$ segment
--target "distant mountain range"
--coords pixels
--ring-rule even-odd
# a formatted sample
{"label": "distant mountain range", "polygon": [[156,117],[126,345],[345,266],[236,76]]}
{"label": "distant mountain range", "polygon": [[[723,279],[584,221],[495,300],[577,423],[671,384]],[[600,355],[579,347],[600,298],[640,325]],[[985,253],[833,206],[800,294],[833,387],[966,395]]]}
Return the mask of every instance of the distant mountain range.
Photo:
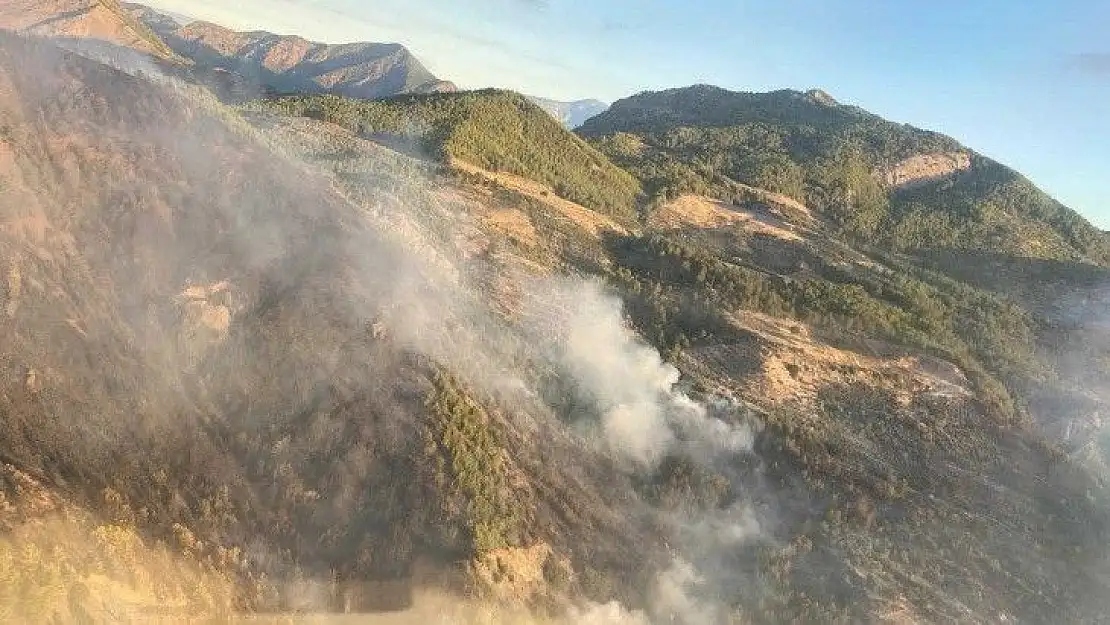
{"label": "distant mountain range", "polygon": [[[240,100],[273,93],[329,93],[353,98],[374,99],[397,95],[457,91],[455,84],[435,77],[404,45],[367,42],[336,44],[315,43],[301,37],[260,31],[239,32],[208,22],[200,21],[141,5],[110,0],[13,0],[0,3],[0,28],[54,38],[72,50],[102,61],[125,58],[115,65],[133,65],[138,57],[131,56],[131,50],[160,59],[183,61],[193,66],[188,72],[222,95]],[[530,99],[571,130],[609,108],[606,103],[593,99],[564,102],[530,95]]]}
{"label": "distant mountain range", "polygon": [[272,92],[327,93],[359,98],[378,98],[407,93],[424,93],[456,91],[455,85],[437,78],[421,64],[409,50],[398,44],[364,42],[333,45],[309,41],[301,37],[281,35],[263,31],[237,32],[209,22],[197,21],[183,25],[175,18],[141,5],[128,4],[127,8],[133,18],[141,21],[160,37],[174,52],[204,68],[230,71]]}
{"label": "distant mountain range", "polygon": [[568,129],[574,129],[580,126],[588,120],[602,113],[608,109],[610,105],[595,99],[588,99],[565,102],[534,96],[528,96],[532,101],[557,119]]}

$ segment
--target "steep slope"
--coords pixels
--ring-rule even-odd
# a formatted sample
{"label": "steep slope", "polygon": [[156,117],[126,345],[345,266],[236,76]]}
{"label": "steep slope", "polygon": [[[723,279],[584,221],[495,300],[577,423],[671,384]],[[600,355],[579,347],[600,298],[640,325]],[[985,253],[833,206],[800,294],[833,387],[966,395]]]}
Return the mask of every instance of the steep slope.
{"label": "steep slope", "polygon": [[[851,245],[794,198],[735,182],[729,201],[680,195],[634,228],[591,206],[545,197],[544,177],[591,198],[633,198],[637,184],[520,95],[486,92],[355,102],[334,97],[288,98],[231,111],[188,85],[155,85],[22,38],[0,35],[0,181],[8,198],[0,215],[0,494],[0,616],[16,621],[118,621],[123,613],[163,611],[173,623],[239,611],[402,610],[425,590],[487,599],[510,609],[483,622],[525,623],[519,610],[579,623],[1104,622],[1109,497],[1105,475],[1089,470],[1023,421],[1021,379],[1052,384],[1029,308],[898,256]],[[1104,276],[1096,272],[1070,286],[1096,294]],[[624,188],[625,196],[588,195],[591,187]],[[398,614],[423,621],[447,608]],[[462,172],[442,166],[465,158]]]}
{"label": "steep slope", "polygon": [[[944,356],[993,379],[994,396],[1052,432],[1086,432],[1078,437],[1089,443],[1090,424],[1099,411],[1100,383],[1071,384],[1076,365],[1058,366],[1073,359],[1055,331],[1058,314],[1045,314],[1044,307],[1027,306],[1029,292],[1060,288],[1048,285],[1055,280],[1067,285],[1067,274],[1088,275],[1106,260],[1106,236],[1068,208],[1052,200],[1016,172],[964,148],[950,138],[890,122],[854,107],[841,106],[824,92],[737,93],[701,86],[636,96],[619,103],[580,130],[604,152],[639,175],[669,220],[674,198],[692,192],[723,200],[736,214],[754,209],[766,218],[773,219],[765,207],[777,204],[786,214],[813,213],[851,237],[847,247],[871,247],[853,261],[858,266],[878,261],[893,271],[913,273],[893,285],[854,269],[831,270],[827,241],[833,233],[806,219],[794,220],[811,231],[804,244],[808,260],[771,263],[776,272],[811,278],[815,272],[840,284],[858,284],[873,296],[901,305],[916,300],[932,309],[915,312],[916,320],[935,319],[937,309],[952,309],[952,303],[927,302],[925,294],[939,288],[957,298],[984,299],[967,288],[993,290],[999,316],[969,326],[977,330],[952,343],[953,331],[934,326],[888,331],[885,340],[918,345],[948,343]],[[1043,284],[1036,278],[992,283],[991,275],[1018,275],[1039,263],[1060,268],[1061,274]],[[761,197],[746,182],[809,203],[802,213]],[[889,294],[909,287],[919,294],[892,301]],[[770,257],[800,257],[763,247]],[[965,282],[955,292],[941,278]],[[976,255],[981,248],[994,251],[990,259]],[[1088,361],[1090,371],[1101,370],[1097,358]],[[889,255],[890,251],[912,253],[910,259]],[[923,292],[917,282],[923,280],[934,284]],[[982,331],[999,323],[1007,330]],[[1064,286],[1070,300],[1080,296]],[[1061,410],[1074,417],[1060,421]],[[1090,331],[1072,328],[1083,337]],[[857,312],[861,321],[871,315]]]}
{"label": "steep slope", "polygon": [[638,175],[650,193],[670,197],[688,191],[729,199],[737,182],[785,194],[814,208],[836,225],[852,233],[902,249],[953,247],[965,249],[989,248],[1021,256],[1099,262],[1110,260],[1106,237],[1077,214],[1049,197],[1019,174],[939,134],[889,122],[856,107],[841,105],[823,92],[738,93],[706,85],[640,94],[614,104],[607,112],[587,122],[579,131],[609,156]]}
{"label": "steep slope", "polygon": [[589,119],[607,110],[609,105],[598,100],[590,99],[565,102],[533,96],[528,96],[529,100],[538,105],[562,123],[568,129],[574,129],[580,126]]}
{"label": "steep slope", "polygon": [[0,5],[0,27],[36,35],[70,39],[99,41],[117,45],[164,58],[172,57],[173,53],[151,29],[131,16],[117,0],[11,0]]}
{"label": "steep slope", "polygon": [[456,90],[453,84],[435,78],[404,46],[396,44],[366,43],[328,44],[312,42],[296,36],[284,36],[266,32],[237,32],[208,22],[198,21],[183,25],[141,5],[127,5],[132,16],[142,20],[162,38],[173,51],[203,68],[220,69],[234,73],[253,83],[261,90],[282,93],[331,93],[358,98],[380,98],[405,93],[429,93]]}
{"label": "steep slope", "polygon": [[500,90],[483,90],[472,92],[399,98],[381,102],[360,102],[338,98],[298,97],[259,102],[253,107],[295,115],[304,115],[342,125],[361,134],[405,151],[415,151],[442,161],[458,159],[494,172],[502,171],[521,176],[549,186],[561,197],[596,210],[625,223],[635,221],[639,186],[634,179],[521,95]]}
{"label": "steep slope", "polygon": [[[430,300],[445,296],[433,259],[413,254],[422,249],[401,215],[386,210],[379,218],[335,191],[331,181],[280,156],[231,113],[186,91],[158,86],[6,34],[0,42],[0,76],[3,184],[9,200],[0,216],[0,260],[4,268],[0,411],[0,458],[72,501],[151,543],[162,540],[189,562],[235,580],[234,609],[298,606],[300,587],[318,608],[331,606],[336,575],[344,583],[410,579],[417,559],[450,580],[456,564],[497,549],[543,545],[575,557],[603,571],[648,559],[646,529],[612,510],[632,494],[627,480],[608,478],[610,461],[581,446],[541,408],[507,410],[468,387],[482,361],[466,344],[483,304],[462,292],[435,310],[441,329],[416,333],[445,351],[439,364],[402,332],[418,322],[411,288]],[[402,587],[355,601],[364,607],[406,601]],[[409,210],[422,199],[411,194],[391,210]],[[17,497],[18,486],[4,482],[6,497]]]}
{"label": "steep slope", "polygon": [[124,2],[122,6],[133,18],[146,25],[154,32],[171,32],[196,20],[182,16],[161,11],[140,4]]}
{"label": "steep slope", "polygon": [[[1105,478],[1095,478],[1016,414],[1026,388],[1011,381],[1044,374],[1032,340],[1037,323],[1004,295],[993,295],[898,259],[862,253],[829,232],[793,199],[746,186],[740,205],[684,196],[659,208],[646,223],[648,232],[597,231],[552,216],[558,209],[522,191],[516,179],[487,171],[474,177],[472,212],[482,216],[476,251],[532,271],[555,264],[598,274],[622,295],[634,327],[680,369],[693,397],[716,397],[717,405],[741,405],[759,415],[763,428],[754,439],[758,479],[735,471],[741,460],[718,461],[703,449],[676,450],[654,471],[638,477],[642,496],[681,529],[667,543],[692,566],[670,571],[680,579],[698,578],[685,589],[695,613],[676,617],[683,623],[752,622],[995,622],[1000,619],[1084,621],[1101,618],[1106,607],[1092,599],[1107,567],[1101,541],[1106,529]],[[264,112],[254,122],[285,137],[303,157],[333,171],[351,192],[373,194],[378,149],[367,137],[398,148],[394,137],[339,130],[311,119],[288,119]],[[582,402],[572,385],[550,398],[562,413],[577,415]],[[520,303],[495,280],[488,291],[510,310]],[[759,532],[741,522],[746,504],[759,511]],[[727,597],[728,618],[712,597]],[[1080,543],[1093,551],[1080,557],[1073,549]]]}

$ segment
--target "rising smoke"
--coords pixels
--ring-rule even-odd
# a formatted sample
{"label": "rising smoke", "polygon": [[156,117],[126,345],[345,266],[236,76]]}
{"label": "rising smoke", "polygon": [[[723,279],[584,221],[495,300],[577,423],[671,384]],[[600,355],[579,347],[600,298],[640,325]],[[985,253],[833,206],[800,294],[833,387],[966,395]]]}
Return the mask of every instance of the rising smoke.
{"label": "rising smoke", "polygon": [[[751,454],[754,425],[741,408],[721,399],[698,401],[679,389],[680,371],[634,334],[623,317],[621,300],[595,281],[573,278],[518,277],[513,285],[527,303],[518,317],[508,320],[488,303],[474,276],[496,270],[443,244],[443,225],[410,208],[446,191],[440,181],[430,178],[413,179],[390,206],[358,206],[329,194],[296,186],[325,184],[319,172],[264,188],[252,180],[276,181],[273,172],[236,171],[237,163],[216,161],[193,127],[171,128],[135,127],[130,142],[154,145],[193,187],[237,185],[236,203],[208,203],[209,214],[229,234],[218,261],[193,262],[194,255],[212,246],[199,233],[215,234],[220,228],[183,229],[158,263],[168,284],[152,284],[150,274],[114,275],[121,300],[140,303],[156,294],[189,292],[188,275],[203,285],[199,319],[213,331],[205,340],[217,352],[238,323],[263,323],[240,315],[268,313],[266,298],[283,291],[320,296],[318,314],[329,321],[314,335],[315,353],[285,362],[243,337],[232,343],[236,354],[206,379],[214,386],[234,376],[236,363],[270,372],[289,384],[266,386],[281,394],[260,399],[230,385],[224,393],[244,392],[248,400],[237,420],[255,420],[245,432],[283,426],[273,415],[321,400],[320,388],[339,378],[363,388],[343,388],[335,393],[389,395],[389,380],[344,378],[343,366],[384,357],[375,351],[348,353],[341,331],[380,325],[393,341],[428,358],[503,402],[522,402],[514,418],[530,419],[531,404],[544,392],[515,368],[524,357],[545,359],[590,407],[589,413],[575,426],[587,445],[609,454],[629,476],[650,480],[668,457],[680,455],[725,474],[733,482],[730,505],[710,511],[678,511],[664,516],[673,531],[672,562],[646,590],[648,615],[613,604],[580,606],[570,613],[568,622],[641,624],[654,620],[700,625],[723,622],[729,608],[713,596],[727,572],[713,555],[762,539],[761,523],[739,492],[746,476],[733,466]],[[135,338],[146,346],[146,363],[156,363],[166,379],[133,381],[127,392],[148,402],[140,416],[196,414],[197,406],[216,394],[184,380],[205,363],[204,351],[174,347],[181,339],[168,320],[145,321],[145,309],[136,304],[130,324],[147,329]],[[200,418],[163,418],[161,426],[128,433],[120,431],[133,421],[122,421],[99,433],[104,458],[116,453],[112,445],[142,446],[154,437],[203,427]],[[287,159],[215,102],[205,102],[204,133],[226,133],[226,142]],[[356,450],[336,461],[335,481],[346,482],[330,505],[357,505],[361,476],[371,471]],[[316,272],[332,270],[344,262],[346,292],[306,288],[298,280],[319,280]],[[297,449],[287,440],[275,443],[273,453],[288,465],[307,461],[318,449]],[[212,450],[211,466],[236,474],[248,472],[231,455]],[[148,88],[176,92],[172,97],[186,99],[195,92],[162,76]],[[416,432],[386,427],[385,441],[397,445],[415,444]],[[234,304],[216,300],[216,278],[226,279]],[[387,375],[399,365],[379,362],[365,368],[366,376]],[[284,172],[314,171],[311,166],[290,160],[277,169]],[[453,214],[451,228],[473,231],[465,215]],[[257,271],[269,274],[267,288],[248,283]],[[320,431],[343,432],[343,422],[321,422]],[[256,561],[271,559],[270,544],[256,547]],[[293,483],[305,499],[312,502],[313,490]],[[52,95],[41,93],[33,106],[46,106]],[[38,70],[48,74],[53,61],[48,56]],[[405,407],[386,404],[400,419]],[[216,119],[236,127],[214,130]],[[115,77],[92,89],[111,89]],[[58,412],[72,407],[58,399]],[[180,103],[195,110],[195,100]],[[284,468],[272,470],[277,481]],[[203,194],[189,201],[207,202]]]}

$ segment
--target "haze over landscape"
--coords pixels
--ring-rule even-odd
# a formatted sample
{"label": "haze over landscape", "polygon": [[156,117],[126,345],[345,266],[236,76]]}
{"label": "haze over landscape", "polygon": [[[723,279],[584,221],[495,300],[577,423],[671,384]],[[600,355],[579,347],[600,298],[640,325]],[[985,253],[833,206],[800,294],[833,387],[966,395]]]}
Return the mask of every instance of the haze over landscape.
{"label": "haze over landscape", "polygon": [[930,5],[929,11],[801,2],[766,8],[734,3],[577,5],[556,0],[364,5],[334,1],[145,6],[113,0],[0,0],[0,401],[0,623],[309,622],[613,625],[804,623],[1110,623],[1110,323],[1110,237],[1091,208],[1042,183],[1054,171],[1096,201],[1104,196],[1104,129],[1096,97],[1105,87],[1102,51],[1079,47],[1104,15],[1097,6]]}

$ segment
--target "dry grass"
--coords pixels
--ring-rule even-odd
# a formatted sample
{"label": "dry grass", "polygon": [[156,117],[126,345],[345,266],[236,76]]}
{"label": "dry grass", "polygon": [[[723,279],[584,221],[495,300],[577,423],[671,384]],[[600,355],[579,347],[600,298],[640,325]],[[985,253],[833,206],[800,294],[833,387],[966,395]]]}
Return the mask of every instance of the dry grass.
{"label": "dry grass", "polygon": [[552,549],[544,542],[528,548],[506,548],[494,550],[484,553],[474,561],[472,574],[488,594],[501,601],[526,605],[538,596],[543,594],[547,585],[544,576],[544,565],[548,558],[553,557]]}
{"label": "dry grass", "polygon": [[180,623],[230,611],[236,587],[227,577],[163,546],[152,546],[127,524],[105,523],[63,500],[30,476],[4,464],[0,468],[0,481],[15,485],[16,497],[0,497],[0,528],[5,529],[0,541],[0,623],[80,622],[85,623]]}
{"label": "dry grass", "polygon": [[539,245],[538,235],[534,226],[529,218],[520,210],[499,208],[490,210],[481,217],[487,227],[509,239],[530,247]]}
{"label": "dry grass", "polygon": [[174,55],[164,44],[131,20],[122,10],[117,2],[92,0],[5,0],[0,6],[0,27],[13,30],[25,31],[40,35],[93,39],[109,42],[168,59]]}
{"label": "dry grass", "polygon": [[539,201],[551,208],[559,215],[571,221],[592,235],[598,237],[607,232],[626,234],[626,229],[610,218],[573,202],[558,197],[550,187],[519,176],[502,172],[491,172],[460,160],[455,159],[450,163],[451,167],[463,172],[482,176],[498,185]]}
{"label": "dry grass", "polygon": [[731,369],[737,360],[747,361],[748,366],[741,385],[747,398],[757,404],[811,407],[822,389],[832,384],[863,384],[878,388],[889,388],[905,406],[916,395],[924,392],[969,397],[973,394],[957,368],[947,363],[935,362],[912,356],[866,354],[825,344],[804,324],[749,311],[739,311],[732,316],[733,323],[753,337],[748,345],[730,345],[692,349],[689,353],[699,364],[726,376],[735,374]]}
{"label": "dry grass", "polygon": [[702,196],[684,195],[660,208],[652,214],[649,225],[654,228],[668,230],[691,228],[736,228],[748,233],[770,236],[789,241],[796,241],[801,239],[793,225],[776,216],[769,211],[765,212],[734,206]]}
{"label": "dry grass", "polygon": [[924,622],[916,613],[912,605],[902,597],[899,600],[891,603],[888,607],[886,611],[879,615],[879,622],[888,625],[917,625]]}

